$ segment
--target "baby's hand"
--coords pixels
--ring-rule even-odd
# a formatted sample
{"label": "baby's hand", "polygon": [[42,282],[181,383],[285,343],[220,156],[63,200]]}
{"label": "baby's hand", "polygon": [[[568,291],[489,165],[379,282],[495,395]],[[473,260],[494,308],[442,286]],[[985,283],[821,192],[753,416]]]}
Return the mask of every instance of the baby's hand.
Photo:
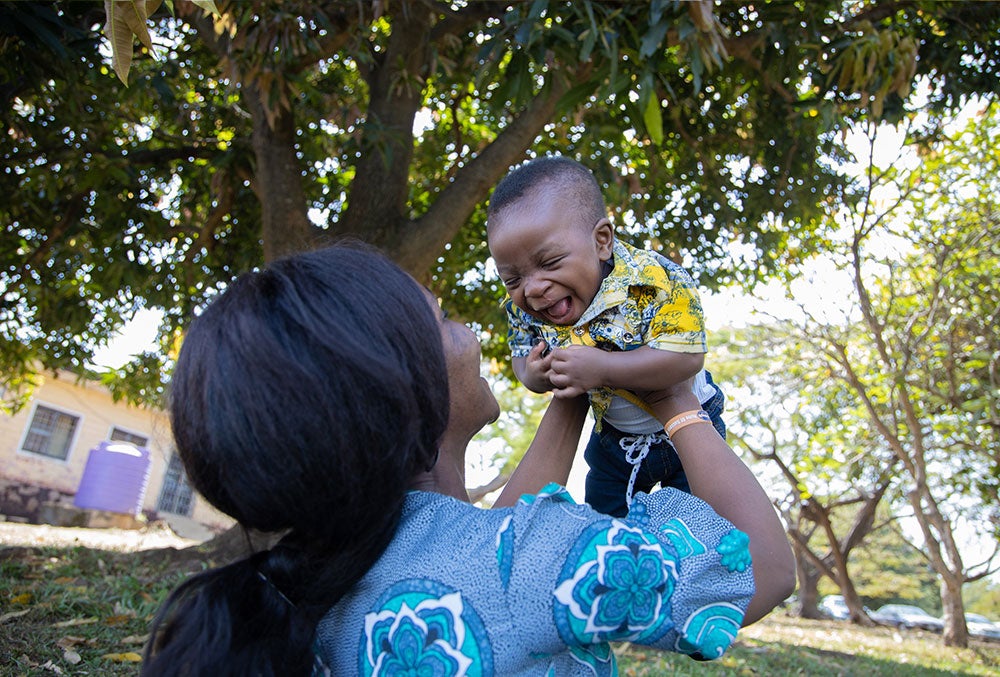
{"label": "baby's hand", "polygon": [[524,368],[524,373],[520,375],[520,380],[528,389],[538,393],[548,392],[554,388],[550,380],[550,366],[552,358],[552,353],[544,341],[538,341],[525,359]]}
{"label": "baby's hand", "polygon": [[608,353],[593,347],[577,345],[551,351],[551,372],[549,378],[555,397],[570,398],[584,394],[590,390],[604,385],[603,371]]}

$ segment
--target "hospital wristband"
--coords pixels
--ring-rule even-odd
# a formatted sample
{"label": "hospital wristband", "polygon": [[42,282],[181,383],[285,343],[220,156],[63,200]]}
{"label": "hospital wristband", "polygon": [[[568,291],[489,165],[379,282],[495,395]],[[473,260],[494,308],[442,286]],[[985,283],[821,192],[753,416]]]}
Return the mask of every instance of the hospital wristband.
{"label": "hospital wristband", "polygon": [[668,437],[677,431],[689,425],[700,423],[712,423],[709,414],[703,410],[691,410],[693,411],[684,412],[673,417],[664,426],[664,430]]}

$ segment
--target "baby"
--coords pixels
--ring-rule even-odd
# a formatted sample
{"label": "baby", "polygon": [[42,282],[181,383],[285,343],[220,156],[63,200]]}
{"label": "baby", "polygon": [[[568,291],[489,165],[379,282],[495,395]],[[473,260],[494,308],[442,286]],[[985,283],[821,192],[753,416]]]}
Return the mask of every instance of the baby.
{"label": "baby", "polygon": [[[504,303],[510,324],[508,339],[515,374],[532,392],[552,392],[559,398],[588,393],[597,423],[584,455],[589,467],[586,483],[586,501],[598,511],[615,516],[625,516],[635,491],[650,491],[657,483],[689,491],[680,461],[669,440],[669,433],[692,423],[712,423],[724,438],[723,395],[703,368],[706,340],[701,304],[692,279],[682,268],[656,253],[639,250],[615,239],[599,185],[588,169],[569,158],[547,157],[526,163],[510,173],[495,188],[488,207],[488,246],[509,297]],[[692,377],[702,409],[663,423],[635,393],[661,389]]]}

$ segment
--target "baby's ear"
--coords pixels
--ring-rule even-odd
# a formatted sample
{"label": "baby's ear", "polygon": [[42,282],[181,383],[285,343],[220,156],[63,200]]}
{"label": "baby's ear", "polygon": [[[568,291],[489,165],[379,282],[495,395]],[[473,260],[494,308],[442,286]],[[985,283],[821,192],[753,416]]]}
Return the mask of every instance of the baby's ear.
{"label": "baby's ear", "polygon": [[606,261],[610,259],[612,255],[612,249],[614,238],[614,234],[613,227],[609,219],[605,218],[599,221],[594,227],[593,234],[596,247],[600,261]]}

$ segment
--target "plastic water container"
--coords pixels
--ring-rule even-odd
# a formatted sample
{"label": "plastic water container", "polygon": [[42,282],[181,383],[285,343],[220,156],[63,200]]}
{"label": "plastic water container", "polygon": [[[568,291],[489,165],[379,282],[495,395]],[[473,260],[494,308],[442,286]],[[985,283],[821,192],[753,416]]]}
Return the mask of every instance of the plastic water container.
{"label": "plastic water container", "polygon": [[150,456],[148,450],[125,442],[104,441],[90,451],[74,502],[75,507],[127,514],[138,515],[141,511],[150,471]]}

